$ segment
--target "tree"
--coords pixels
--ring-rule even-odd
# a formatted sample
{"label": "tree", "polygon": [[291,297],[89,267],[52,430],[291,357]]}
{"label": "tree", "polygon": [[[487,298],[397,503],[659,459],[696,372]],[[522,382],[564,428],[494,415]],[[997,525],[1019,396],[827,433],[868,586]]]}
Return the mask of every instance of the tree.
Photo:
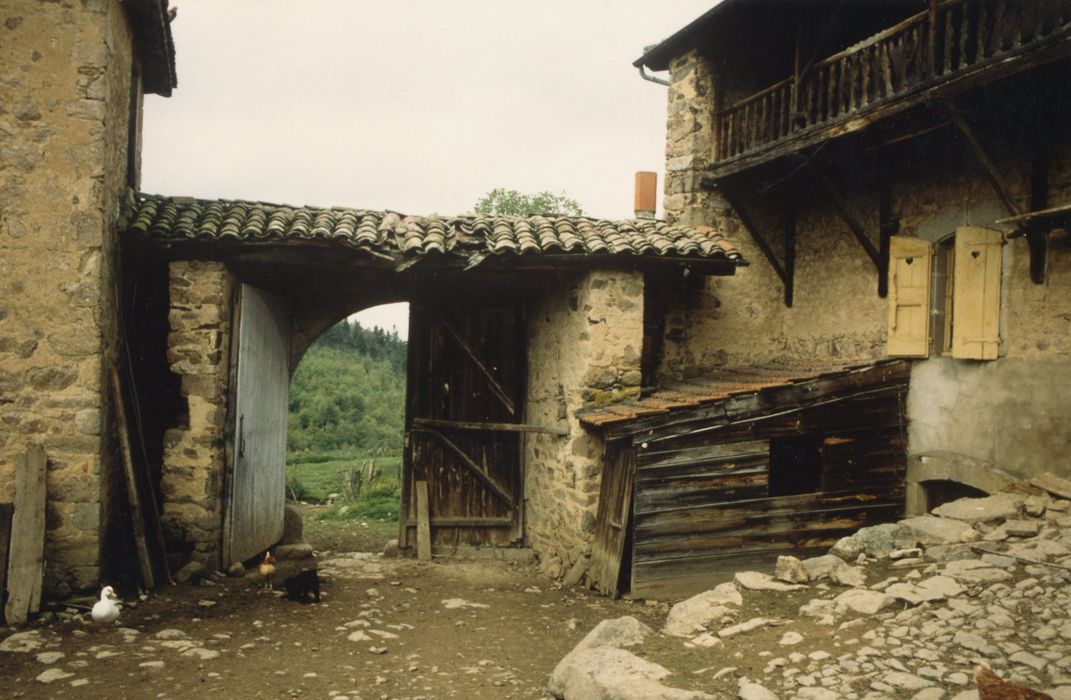
{"label": "tree", "polygon": [[474,208],[477,213],[498,216],[527,216],[543,214],[582,216],[583,211],[579,203],[562,193],[556,194],[546,191],[531,195],[502,188],[495,188],[478,201]]}

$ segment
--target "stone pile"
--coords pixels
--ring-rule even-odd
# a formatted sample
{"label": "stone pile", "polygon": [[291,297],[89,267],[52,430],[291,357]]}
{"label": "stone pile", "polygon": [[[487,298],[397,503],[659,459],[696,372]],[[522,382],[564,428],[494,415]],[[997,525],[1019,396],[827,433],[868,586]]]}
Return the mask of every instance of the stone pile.
{"label": "stone pile", "polygon": [[[591,673],[585,685],[569,685],[557,669],[549,690],[557,697],[572,700],[592,698],[713,697],[875,700],[882,698],[973,700],[978,697],[971,674],[979,663],[987,663],[1001,678],[1071,700],[1071,503],[1047,491],[1020,485],[1020,490],[945,504],[926,515],[865,529],[837,543],[828,555],[807,559],[780,557],[773,577],[755,572],[739,572],[733,580],[672,607],[661,633],[682,639],[684,646],[702,655],[703,671],[672,679],[668,672],[657,677],[659,684],[693,687],[683,695],[607,692],[601,695],[590,688]],[[792,619],[772,619],[766,609],[771,595],[783,596],[779,609],[799,607]],[[762,660],[745,672],[737,670],[742,658]],[[615,677],[628,675],[619,668]]]}

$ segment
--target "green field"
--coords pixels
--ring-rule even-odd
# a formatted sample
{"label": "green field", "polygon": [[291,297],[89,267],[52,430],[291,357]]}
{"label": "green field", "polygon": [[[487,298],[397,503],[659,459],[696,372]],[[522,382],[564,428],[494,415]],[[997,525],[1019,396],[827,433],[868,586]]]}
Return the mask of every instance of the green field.
{"label": "green field", "polygon": [[[372,458],[334,453],[313,455],[292,455],[287,467],[287,499],[322,503],[331,500],[333,507],[319,515],[323,519],[368,519],[384,522],[397,522],[400,494],[400,455]],[[355,468],[361,475],[360,492],[353,494],[346,486],[346,472]],[[367,477],[369,462],[373,462],[377,476],[370,482]],[[332,494],[339,494],[334,499],[329,498]]]}

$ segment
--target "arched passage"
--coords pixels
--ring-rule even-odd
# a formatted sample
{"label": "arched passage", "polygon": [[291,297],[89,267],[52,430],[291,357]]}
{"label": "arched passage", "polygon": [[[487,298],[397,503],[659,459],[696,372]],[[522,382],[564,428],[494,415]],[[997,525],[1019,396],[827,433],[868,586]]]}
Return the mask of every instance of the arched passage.
{"label": "arched passage", "polygon": [[[164,523],[195,558],[215,567],[221,564],[224,513],[244,425],[232,395],[242,340],[236,333],[238,289],[249,285],[284,300],[289,308],[287,377],[292,373],[313,339],[357,308],[404,299],[420,310],[410,328],[423,331],[423,352],[410,357],[410,390],[407,401],[409,433],[420,432],[426,446],[406,451],[412,486],[451,474],[443,483],[428,484],[432,538],[443,545],[469,541],[474,528],[510,533],[499,543],[529,543],[562,568],[571,566],[589,551],[601,469],[601,446],[581,428],[575,412],[591,402],[613,403],[639,395],[644,344],[644,282],[646,273],[672,269],[692,275],[732,274],[740,255],[717,234],[653,221],[610,222],[572,217],[488,218],[403,217],[389,212],[295,209],[242,202],[208,202],[142,197],[128,236],[153,244],[170,260],[168,358],[171,372],[180,377],[187,421],[166,431],[162,481]],[[411,512],[417,500],[412,489],[403,493],[404,516],[419,521],[425,515]],[[508,435],[512,467],[494,444],[498,435]],[[427,462],[433,449],[453,461]],[[404,522],[403,540],[408,542],[416,527]],[[261,463],[254,469],[286,469]],[[509,479],[494,470],[508,467]]]}

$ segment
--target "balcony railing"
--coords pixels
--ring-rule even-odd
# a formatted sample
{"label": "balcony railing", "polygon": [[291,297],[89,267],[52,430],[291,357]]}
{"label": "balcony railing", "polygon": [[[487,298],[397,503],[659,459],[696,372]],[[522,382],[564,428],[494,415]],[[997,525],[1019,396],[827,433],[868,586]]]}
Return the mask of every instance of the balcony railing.
{"label": "balcony railing", "polygon": [[805,69],[800,76],[790,77],[717,113],[715,158],[719,163],[770,150],[794,137],[823,132],[915,94],[993,66],[1008,63],[1008,59],[1067,38],[1071,27],[1071,2],[1067,0],[1031,0],[1023,3],[1003,0],[946,0],[935,3],[927,10]]}

